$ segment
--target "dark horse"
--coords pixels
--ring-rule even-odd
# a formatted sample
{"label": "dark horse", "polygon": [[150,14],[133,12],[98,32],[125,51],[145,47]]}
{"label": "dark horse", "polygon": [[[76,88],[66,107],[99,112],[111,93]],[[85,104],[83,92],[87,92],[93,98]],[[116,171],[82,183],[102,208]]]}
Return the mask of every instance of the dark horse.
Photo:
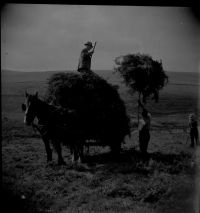
{"label": "dark horse", "polygon": [[[64,109],[60,107],[56,107],[47,103],[43,101],[38,98],[38,92],[34,95],[29,94],[26,92],[25,94],[26,98],[25,102],[22,106],[22,110],[25,112],[24,121],[25,125],[32,125],[37,128],[44,142],[47,155],[47,161],[52,161],[52,151],[50,147],[50,141],[51,141],[58,155],[58,165],[65,164],[62,155],[61,143],[69,147],[72,155],[72,161],[81,161],[83,156],[83,142],[86,141],[82,138],[84,137],[78,117],[78,116],[75,110]],[[38,120],[38,125],[33,123],[36,116]]]}

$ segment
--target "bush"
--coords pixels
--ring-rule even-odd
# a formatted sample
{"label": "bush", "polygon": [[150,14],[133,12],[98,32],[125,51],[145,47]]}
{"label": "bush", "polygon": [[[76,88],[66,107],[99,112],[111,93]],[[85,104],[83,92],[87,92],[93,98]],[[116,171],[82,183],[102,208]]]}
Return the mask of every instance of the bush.
{"label": "bush", "polygon": [[120,147],[121,143],[126,135],[130,134],[129,118],[126,113],[126,109],[124,103],[121,99],[116,88],[110,84],[105,80],[93,72],[89,73],[84,73],[65,72],[61,73],[53,74],[48,81],[48,87],[47,92],[45,97],[46,101],[58,106],[65,108],[73,109],[77,111],[82,130],[84,133],[87,139],[93,139],[97,141],[102,145],[109,145],[113,150]]}

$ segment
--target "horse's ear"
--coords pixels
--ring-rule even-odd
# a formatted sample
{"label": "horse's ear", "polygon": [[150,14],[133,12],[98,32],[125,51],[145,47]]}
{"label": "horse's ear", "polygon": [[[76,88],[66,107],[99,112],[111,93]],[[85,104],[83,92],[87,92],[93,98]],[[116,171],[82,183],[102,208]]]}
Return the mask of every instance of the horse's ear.
{"label": "horse's ear", "polygon": [[28,97],[28,94],[26,90],[25,92],[25,96]]}
{"label": "horse's ear", "polygon": [[35,94],[35,95],[38,99],[38,90]]}

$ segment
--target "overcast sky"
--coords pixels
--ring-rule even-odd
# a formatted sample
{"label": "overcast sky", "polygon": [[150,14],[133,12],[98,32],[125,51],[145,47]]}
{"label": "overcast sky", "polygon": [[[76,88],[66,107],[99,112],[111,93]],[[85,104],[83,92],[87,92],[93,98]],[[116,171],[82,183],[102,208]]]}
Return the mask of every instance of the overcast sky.
{"label": "overcast sky", "polygon": [[114,59],[118,56],[137,52],[149,54],[155,59],[162,59],[164,69],[172,71],[188,71],[197,72],[199,67],[200,57],[200,25],[194,18],[189,8],[181,7],[158,7],[118,6],[98,6],[76,5],[53,5],[31,4],[8,4],[1,12],[1,68],[27,71],[48,70],[76,70],[78,63],[78,59],[85,42],[90,41],[97,41],[96,51],[92,59],[92,69],[113,69],[114,65]]}

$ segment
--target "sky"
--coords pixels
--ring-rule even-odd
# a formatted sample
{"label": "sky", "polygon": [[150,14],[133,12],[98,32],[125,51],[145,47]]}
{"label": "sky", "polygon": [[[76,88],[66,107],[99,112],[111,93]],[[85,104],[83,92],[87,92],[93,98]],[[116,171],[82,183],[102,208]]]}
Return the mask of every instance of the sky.
{"label": "sky", "polygon": [[123,6],[72,5],[31,4],[8,4],[1,10],[1,63],[2,69],[7,69],[25,71],[66,70],[76,70],[80,53],[87,41],[98,42],[92,60],[92,70],[112,70],[115,65],[114,61],[116,57],[123,55],[136,53],[149,54],[156,60],[162,60],[164,70],[171,71],[198,72],[200,69],[200,22],[197,21],[192,14],[190,8],[184,7]]}

